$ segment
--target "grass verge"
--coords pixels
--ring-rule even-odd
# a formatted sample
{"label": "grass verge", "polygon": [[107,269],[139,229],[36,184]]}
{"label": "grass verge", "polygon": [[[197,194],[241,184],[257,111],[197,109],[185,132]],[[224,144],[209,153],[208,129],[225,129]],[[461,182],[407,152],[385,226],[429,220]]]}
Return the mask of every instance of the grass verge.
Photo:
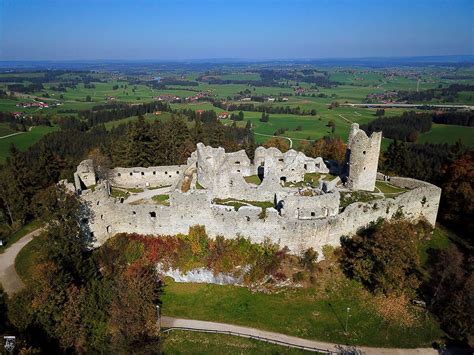
{"label": "grass verge", "polygon": [[266,343],[261,341],[243,338],[229,335],[182,331],[176,330],[165,334],[160,338],[163,342],[162,349],[164,353],[175,354],[217,354],[215,355],[227,354],[310,354],[310,352],[305,351],[273,344]]}
{"label": "grass verge", "polygon": [[[437,323],[428,315],[417,310],[416,322],[409,327],[384,319],[377,311],[373,297],[356,282],[341,277],[324,284],[322,288],[314,287],[303,289],[282,289],[277,293],[253,292],[247,288],[231,286],[166,282],[163,298],[163,315],[192,319],[221,322],[258,328],[306,338],[344,344],[389,347],[417,347],[430,346],[432,342],[440,338],[442,334]],[[348,333],[344,332],[348,306],[350,310],[348,321]]]}
{"label": "grass verge", "polygon": [[36,220],[24,226],[15,232],[5,238],[6,244],[2,246],[0,246],[0,254],[4,252],[9,246],[13,244],[27,234],[43,226],[43,222],[39,221]]}

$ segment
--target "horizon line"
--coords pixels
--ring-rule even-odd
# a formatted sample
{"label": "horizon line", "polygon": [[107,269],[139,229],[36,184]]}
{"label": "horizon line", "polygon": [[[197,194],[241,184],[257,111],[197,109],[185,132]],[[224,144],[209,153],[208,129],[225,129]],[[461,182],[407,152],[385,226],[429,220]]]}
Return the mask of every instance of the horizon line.
{"label": "horizon line", "polygon": [[474,59],[474,53],[472,54],[458,54],[436,55],[418,55],[396,56],[363,56],[359,57],[355,56],[343,57],[316,57],[306,58],[302,57],[288,58],[248,58],[226,57],[180,58],[165,59],[153,58],[127,59],[102,58],[92,59],[0,59],[0,63],[11,62],[108,62],[176,62],[218,61],[253,62],[284,61],[288,62],[295,61],[307,62],[310,61],[335,60],[373,60],[408,59],[453,58],[458,57],[461,59],[465,58]]}

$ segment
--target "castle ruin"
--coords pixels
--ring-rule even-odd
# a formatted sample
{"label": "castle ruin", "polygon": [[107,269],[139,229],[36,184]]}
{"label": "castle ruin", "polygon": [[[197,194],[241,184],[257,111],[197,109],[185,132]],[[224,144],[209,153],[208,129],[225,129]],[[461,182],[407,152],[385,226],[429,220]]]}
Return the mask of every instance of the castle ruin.
{"label": "castle ruin", "polygon": [[107,173],[107,179],[98,181],[92,160],[82,161],[75,174],[75,188],[91,217],[83,221],[98,246],[117,233],[137,233],[149,235],[171,235],[188,232],[189,226],[204,225],[210,238],[221,235],[227,238],[234,238],[238,235],[250,238],[254,242],[262,242],[267,238],[281,246],[286,246],[295,254],[311,247],[320,252],[323,245],[339,245],[340,236],[349,235],[379,219],[389,219],[402,212],[409,219],[425,218],[430,224],[435,225],[440,197],[441,189],[429,183],[409,178],[389,177],[376,172],[380,147],[381,133],[373,133],[370,138],[354,123],[349,137],[346,161],[342,176],[331,175],[326,162],[321,158],[311,158],[300,152],[293,150],[283,153],[275,148],[257,147],[253,163],[244,150],[228,153],[222,148],[213,148],[199,143],[185,165],[165,166],[142,168],[116,168]]}

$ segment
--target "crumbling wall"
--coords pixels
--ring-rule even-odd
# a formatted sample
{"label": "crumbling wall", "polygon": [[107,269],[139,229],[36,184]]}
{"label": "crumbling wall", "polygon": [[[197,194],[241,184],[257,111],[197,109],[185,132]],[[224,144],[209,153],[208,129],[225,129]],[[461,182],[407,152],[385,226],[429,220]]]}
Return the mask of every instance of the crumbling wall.
{"label": "crumbling wall", "polygon": [[90,158],[81,162],[78,166],[75,174],[74,174],[76,190],[81,191],[81,183],[88,188],[95,185],[97,180],[94,168],[93,162]]}
{"label": "crumbling wall", "polygon": [[394,198],[379,199],[367,203],[357,202],[350,205],[341,213],[335,214],[338,192],[321,195],[321,204],[308,200],[308,204],[295,201],[294,205],[302,204],[306,213],[317,207],[322,211],[325,206],[333,209],[324,218],[309,215],[310,218],[297,218],[293,215],[280,214],[274,209],[269,207],[263,215],[261,207],[245,206],[236,211],[233,207],[212,204],[212,193],[207,190],[196,190],[183,193],[177,190],[170,194],[170,206],[154,205],[129,205],[109,196],[107,187],[102,184],[98,185],[94,192],[86,190],[82,196],[83,200],[93,212],[91,220],[87,221],[98,246],[115,233],[123,232],[156,235],[162,234],[169,235],[188,232],[189,227],[197,224],[204,225],[211,238],[221,235],[227,238],[235,238],[238,234],[249,238],[254,242],[260,242],[267,238],[283,247],[287,246],[294,254],[310,247],[320,251],[323,245],[329,244],[337,246],[342,235],[350,235],[380,218],[389,219],[400,213],[410,219],[424,218],[430,223],[434,225],[439,204],[441,189],[431,184],[404,178],[392,178],[392,183],[405,184],[414,184],[415,188]]}
{"label": "crumbling wall", "polygon": [[[330,193],[323,193],[313,196],[306,196],[296,192],[279,194],[277,196],[277,202],[282,208],[280,212],[282,216],[291,219],[298,219],[303,220],[323,218],[331,216],[337,215],[339,211],[340,199],[340,195],[338,191]],[[306,191],[311,192],[314,190],[307,190]]]}
{"label": "crumbling wall", "polygon": [[188,165],[175,165],[173,166],[163,166],[143,168],[142,167],[126,168],[116,168],[111,170],[109,174],[110,175],[109,179],[113,185],[126,188],[139,188],[165,186],[175,186],[182,176]]}

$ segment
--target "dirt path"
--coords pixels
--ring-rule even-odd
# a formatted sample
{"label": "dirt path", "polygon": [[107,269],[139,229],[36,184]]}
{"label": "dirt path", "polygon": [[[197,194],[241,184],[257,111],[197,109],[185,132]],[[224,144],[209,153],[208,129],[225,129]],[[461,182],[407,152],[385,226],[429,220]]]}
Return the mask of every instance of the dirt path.
{"label": "dirt path", "polygon": [[[17,135],[22,134],[27,132],[17,132],[12,134],[11,134],[0,137],[0,139],[3,139],[11,137]],[[31,131],[34,126],[30,126],[28,130],[28,132],[32,132]]]}
{"label": "dirt path", "polygon": [[351,124],[354,123],[354,122],[348,119],[341,114],[337,115],[347,122]]}
{"label": "dirt path", "polygon": [[[266,331],[253,328],[222,323],[176,318],[163,316],[161,319],[161,327],[165,328],[218,333],[233,335],[265,341],[285,346],[327,353],[333,352],[337,353],[341,353],[343,349],[351,348],[347,346],[305,339],[274,332]],[[389,355],[407,354],[411,355],[420,354],[439,354],[435,349],[427,348],[407,349],[358,347],[357,349],[366,354],[370,355],[374,354]]]}
{"label": "dirt path", "polygon": [[15,133],[14,133],[0,137],[0,139],[4,139],[18,135],[25,133],[27,132],[17,132]]}
{"label": "dirt path", "polygon": [[7,248],[3,254],[0,254],[0,281],[6,293],[12,294],[20,290],[24,287],[24,284],[17,273],[15,267],[15,259],[18,254],[23,247],[27,244],[36,236],[40,234],[44,230],[40,228],[26,235],[13,244],[8,248]]}

